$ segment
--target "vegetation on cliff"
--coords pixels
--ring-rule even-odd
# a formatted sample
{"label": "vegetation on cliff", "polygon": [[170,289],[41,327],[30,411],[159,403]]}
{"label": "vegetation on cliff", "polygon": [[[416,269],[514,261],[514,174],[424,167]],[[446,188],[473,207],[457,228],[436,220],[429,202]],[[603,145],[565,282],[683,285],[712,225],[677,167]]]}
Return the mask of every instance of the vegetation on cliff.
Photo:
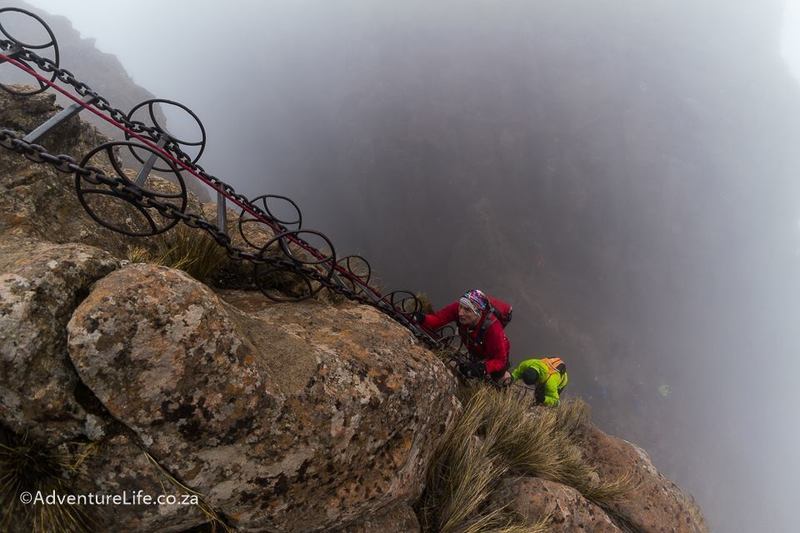
{"label": "vegetation on cliff", "polygon": [[636,487],[630,474],[602,481],[582,451],[583,430],[589,422],[589,407],[580,399],[564,402],[559,408],[546,408],[533,405],[531,396],[524,395],[523,390],[516,388],[501,390],[488,386],[466,389],[466,404],[464,412],[442,439],[434,457],[419,510],[424,528],[429,531],[455,532],[502,531],[547,531],[548,516],[542,516],[537,524],[524,523],[509,508],[490,505],[492,494],[504,478],[511,476],[534,476],[557,482],[575,488],[588,499],[605,508],[612,502],[628,495]]}

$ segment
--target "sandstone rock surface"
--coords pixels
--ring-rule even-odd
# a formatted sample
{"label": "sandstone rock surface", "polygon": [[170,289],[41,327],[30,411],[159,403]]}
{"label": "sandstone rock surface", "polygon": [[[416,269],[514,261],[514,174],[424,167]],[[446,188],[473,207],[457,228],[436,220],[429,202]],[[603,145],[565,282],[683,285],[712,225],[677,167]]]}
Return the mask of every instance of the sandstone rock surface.
{"label": "sandstone rock surface", "polygon": [[637,488],[634,497],[624,499],[612,505],[611,510],[624,517],[630,525],[642,531],[654,532],[691,533],[707,532],[708,528],[701,512],[693,498],[684,494],[680,488],[657,470],[644,450],[629,442],[606,434],[594,426],[587,426],[585,441],[585,451],[589,459],[596,467],[601,479],[611,479],[626,472],[632,472]]}
{"label": "sandstone rock surface", "polygon": [[205,495],[209,503],[244,529],[312,530],[332,527],[381,510],[393,504],[412,501],[420,494],[434,438],[442,432],[457,410],[454,379],[430,353],[417,345],[410,333],[370,307],[349,305],[336,308],[318,303],[274,305],[248,293],[230,293],[224,302],[206,287],[178,271],[146,265],[129,265],[102,279],[75,312],[68,326],[70,355],[80,377],[113,416],[134,431],[147,450],[182,482]]}
{"label": "sandstone rock surface", "polygon": [[[118,433],[107,436],[86,454],[81,476],[71,483],[71,490],[78,494],[95,494],[124,496],[129,504],[111,504],[87,510],[97,531],[104,531],[179,532],[208,523],[209,518],[198,505],[193,505],[192,494],[174,484],[166,474],[147,456],[134,437],[123,433]],[[158,504],[133,504],[136,498],[145,495],[155,498],[161,496],[172,498]]]}
{"label": "sandstone rock surface", "polygon": [[94,247],[77,244],[54,244],[9,237],[0,237],[0,414],[4,423],[15,432],[43,438],[54,444],[86,433],[86,412],[76,399],[75,390],[79,384],[67,352],[66,325],[79,301],[88,293],[92,284],[119,266],[119,261],[106,252]]}
{"label": "sandstone rock surface", "polygon": [[576,489],[551,481],[530,477],[523,478],[508,478],[503,481],[500,488],[493,496],[492,505],[497,506],[509,505],[510,509],[526,519],[527,523],[534,523],[543,517],[550,515],[549,530],[555,533],[564,533],[578,531],[589,531],[595,533],[615,533],[621,531],[600,507],[587,500]]}
{"label": "sandstone rock surface", "polygon": [[413,509],[406,504],[398,504],[386,510],[383,510],[367,516],[355,522],[346,525],[331,531],[331,533],[386,533],[390,532],[403,533],[418,533],[421,531],[418,519]]}

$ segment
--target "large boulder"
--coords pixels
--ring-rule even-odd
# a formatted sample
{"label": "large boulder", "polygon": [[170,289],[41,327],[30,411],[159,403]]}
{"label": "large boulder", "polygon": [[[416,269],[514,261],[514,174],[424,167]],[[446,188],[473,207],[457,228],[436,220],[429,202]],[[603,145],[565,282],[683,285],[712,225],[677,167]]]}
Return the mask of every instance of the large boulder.
{"label": "large boulder", "polygon": [[[139,445],[135,437],[123,432],[109,435],[86,452],[80,475],[70,482],[70,492],[76,494],[94,494],[124,498],[127,504],[109,504],[86,509],[94,529],[99,531],[180,532],[209,522],[208,510],[201,507],[199,499],[195,499],[192,494],[176,484],[169,473],[151,459]],[[142,502],[145,496],[155,499],[164,496],[163,502],[149,503]]]}
{"label": "large boulder", "polygon": [[584,449],[587,458],[593,465],[602,480],[613,480],[619,476],[632,475],[636,489],[633,495],[610,504],[609,509],[614,513],[624,518],[629,525],[642,531],[680,533],[696,533],[707,532],[708,528],[698,506],[692,497],[687,495],[675,484],[657,470],[645,451],[630,442],[608,435],[590,424],[585,428]]}
{"label": "large boulder", "polygon": [[413,509],[408,504],[402,503],[389,508],[361,518],[356,521],[330,531],[330,533],[385,533],[389,532],[398,533],[420,533],[421,529],[418,519]]}
{"label": "large boulder", "polygon": [[[93,283],[120,266],[121,262],[104,250],[81,244],[55,244],[5,235],[0,238],[0,443],[7,445],[22,440],[39,453],[58,458],[58,463],[83,464],[77,472],[67,469],[56,475],[64,493],[77,494],[102,493],[112,495],[132,494],[137,491],[154,496],[164,493],[181,494],[180,489],[170,486],[169,479],[119,427],[76,374],[67,349],[67,324],[77,306],[90,291]],[[195,506],[159,505],[105,505],[83,509],[95,524],[109,528],[116,523],[128,530],[151,531],[177,531],[206,522],[208,518]],[[12,532],[31,531],[30,510],[14,499],[11,503]],[[29,484],[37,475],[24,476]],[[6,461],[12,452],[13,447],[6,450]],[[37,485],[26,486],[33,491]]]}
{"label": "large boulder", "polygon": [[535,523],[543,517],[549,517],[549,530],[553,533],[567,533],[581,530],[596,533],[616,533],[622,531],[601,508],[586,499],[575,489],[555,482],[533,477],[505,478],[499,488],[493,493],[491,505],[497,507],[509,506],[507,508],[522,517],[528,523]]}
{"label": "large boulder", "polygon": [[78,374],[112,416],[133,431],[144,448],[172,475],[204,496],[208,504],[243,529],[310,531],[337,527],[417,499],[424,485],[424,476],[437,436],[441,435],[458,409],[454,379],[431,353],[418,345],[408,331],[371,307],[348,304],[336,308],[319,302],[274,305],[261,296],[238,292],[227,293],[226,302],[203,285],[175,270],[147,265],[129,265],[100,280],[78,308],[68,326],[70,355]]}
{"label": "large boulder", "polygon": [[66,325],[79,302],[89,291],[93,283],[119,266],[119,262],[108,253],[93,247],[77,244],[55,244],[7,237],[0,238],[0,414],[2,423],[15,432],[46,440],[49,444],[57,444],[67,439],[94,433],[95,425],[80,403],[79,383],[68,355]]}

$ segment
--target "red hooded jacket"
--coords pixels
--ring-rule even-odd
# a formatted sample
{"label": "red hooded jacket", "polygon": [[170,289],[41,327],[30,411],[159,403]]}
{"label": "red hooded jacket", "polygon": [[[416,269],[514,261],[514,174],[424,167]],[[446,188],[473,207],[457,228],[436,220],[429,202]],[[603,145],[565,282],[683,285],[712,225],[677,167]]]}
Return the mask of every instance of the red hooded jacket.
{"label": "red hooded jacket", "polygon": [[[432,314],[426,315],[422,323],[423,327],[434,332],[447,324],[455,321],[458,326],[458,331],[461,338],[470,355],[484,361],[485,369],[488,374],[503,372],[508,369],[510,346],[501,323],[488,310],[484,312],[476,326],[470,329],[458,322],[458,312],[459,302],[457,301]],[[492,321],[486,330],[482,343],[477,342],[482,324],[487,320]]]}

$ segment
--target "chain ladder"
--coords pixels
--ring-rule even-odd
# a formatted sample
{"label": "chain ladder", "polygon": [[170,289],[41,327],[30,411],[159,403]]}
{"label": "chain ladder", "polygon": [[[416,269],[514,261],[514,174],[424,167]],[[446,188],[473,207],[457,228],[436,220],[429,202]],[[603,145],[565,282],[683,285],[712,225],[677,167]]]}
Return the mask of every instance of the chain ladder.
{"label": "chain ladder", "polygon": [[62,154],[58,155],[51,154],[41,145],[25,142],[17,132],[7,129],[0,129],[0,146],[22,155],[32,162],[49,165],[60,172],[77,174],[92,184],[106,186],[119,198],[146,209],[153,209],[166,218],[180,221],[190,227],[203,230],[220,245],[224,247],[231,259],[248,261],[255,264],[265,264],[306,277],[332,291],[356,302],[374,307],[409,329],[416,338],[432,348],[438,347],[438,342],[411,322],[408,317],[383,300],[374,301],[359,292],[331,281],[330,276],[322,274],[319,270],[305,266],[287,258],[263,256],[234,246],[229,236],[203,217],[192,213],[185,213],[172,204],[160,201],[155,194],[119,177],[108,176],[101,170],[93,166],[81,167],[72,156]]}
{"label": "chain ladder", "polygon": [[[123,199],[144,208],[153,208],[166,218],[179,220],[189,226],[203,230],[222,246],[232,259],[263,263],[304,276],[351,300],[377,308],[410,330],[415,337],[431,348],[439,347],[439,342],[412,322],[407,315],[399,311],[390,303],[380,298],[381,294],[349,272],[334,263],[331,267],[364,288],[361,292],[336,284],[317,270],[286,259],[269,258],[235,247],[227,234],[201,216],[183,212],[172,205],[160,201],[152,194],[121,178],[108,177],[99,169],[91,166],[84,168],[77,164],[74,158],[67,155],[53,155],[40,145],[25,142],[20,136],[11,130],[1,129],[0,134],[0,145],[8,149],[22,154],[31,161],[50,165],[60,172],[77,174],[91,183],[105,185]],[[121,110],[112,106],[109,100],[78,79],[68,70],[60,67],[51,59],[43,57],[8,40],[0,40],[0,48],[4,53],[13,51],[16,58],[35,63],[44,73],[54,74],[58,80],[71,86],[79,96],[93,98],[92,105],[136,134],[145,135],[155,142],[162,136],[159,128],[131,119]],[[169,138],[162,148],[183,165],[203,178],[216,190],[254,214],[277,233],[287,232],[286,228],[224,181],[206,172],[203,167],[193,162],[191,156],[182,151],[178,143]],[[324,259],[323,254],[301,238],[289,234],[290,239],[318,259]],[[376,299],[365,297],[363,291],[369,291]]]}
{"label": "chain ladder", "polygon": [[[376,290],[350,271],[340,267],[332,258],[331,275],[334,270],[343,275],[361,288],[355,290],[333,282],[330,275],[324,275],[318,270],[286,258],[270,257],[244,250],[233,245],[230,237],[218,227],[199,215],[184,212],[171,204],[162,202],[153,194],[120,177],[109,177],[96,167],[81,167],[70,155],[52,155],[43,146],[25,141],[14,130],[0,129],[0,146],[20,154],[36,163],[47,164],[61,172],[79,175],[91,183],[109,187],[114,195],[142,208],[154,209],[167,218],[180,221],[190,227],[203,230],[225,249],[231,259],[269,265],[277,269],[297,274],[353,301],[376,308],[407,328],[420,341],[432,349],[447,348],[447,343],[433,337],[409,319],[408,314],[400,311]],[[10,40],[0,39],[0,52],[36,64],[42,72],[55,75],[58,80],[71,86],[78,95],[84,98],[90,97],[91,105],[134,134],[147,136],[155,144],[162,139],[162,131],[156,126],[148,126],[143,122],[131,119],[121,110],[112,106],[109,100],[78,79],[69,70],[59,67],[55,61],[42,57]],[[180,144],[171,138],[167,138],[161,149],[182,166],[209,184],[212,188],[257,217],[258,221],[267,225],[277,234],[287,232],[287,228],[224,181],[208,173],[180,148]],[[295,235],[288,234],[287,238],[321,261],[320,265],[326,262],[324,255],[312,245]],[[459,348],[448,356],[452,361],[461,357]]]}

